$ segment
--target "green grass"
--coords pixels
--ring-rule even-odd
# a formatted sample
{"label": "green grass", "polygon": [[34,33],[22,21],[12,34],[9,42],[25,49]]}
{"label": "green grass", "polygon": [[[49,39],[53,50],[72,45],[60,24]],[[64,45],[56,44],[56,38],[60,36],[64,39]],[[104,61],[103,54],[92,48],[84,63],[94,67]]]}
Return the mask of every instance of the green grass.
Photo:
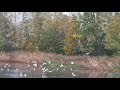
{"label": "green grass", "polygon": [[112,70],[115,71],[120,71],[120,66],[113,66]]}
{"label": "green grass", "polygon": [[47,64],[43,65],[44,66],[56,68],[61,66],[62,65],[64,66],[61,68],[78,68],[82,67],[78,64],[65,63],[62,63],[58,61],[51,61],[50,65],[48,61],[43,62]]}

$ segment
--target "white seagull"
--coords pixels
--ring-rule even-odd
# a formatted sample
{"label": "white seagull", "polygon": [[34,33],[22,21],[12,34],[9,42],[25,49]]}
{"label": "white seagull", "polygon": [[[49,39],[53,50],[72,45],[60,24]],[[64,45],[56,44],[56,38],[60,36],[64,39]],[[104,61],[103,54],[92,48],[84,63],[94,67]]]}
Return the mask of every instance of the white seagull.
{"label": "white seagull", "polygon": [[18,68],[15,69],[18,71]]}
{"label": "white seagull", "polygon": [[25,77],[28,75],[24,74],[24,78]]}
{"label": "white seagull", "polygon": [[10,71],[8,68],[7,71]]}
{"label": "white seagull", "polygon": [[61,64],[60,67],[63,67],[63,64]]}
{"label": "white seagull", "polygon": [[95,67],[98,65],[96,64],[91,65]]}
{"label": "white seagull", "polygon": [[29,67],[30,67],[29,63],[28,66]]}
{"label": "white seagull", "polygon": [[43,73],[44,72],[48,71],[48,69],[44,68],[42,68]]}
{"label": "white seagull", "polygon": [[4,68],[6,68],[6,65],[4,65]]}
{"label": "white seagull", "polygon": [[36,66],[34,67],[37,67],[37,64],[36,63],[32,65]]}
{"label": "white seagull", "polygon": [[10,67],[10,65],[7,66]]}
{"label": "white seagull", "polygon": [[33,70],[36,70],[34,67]]}
{"label": "white seagull", "polygon": [[38,63],[36,61],[32,61],[31,63]]}
{"label": "white seagull", "polygon": [[78,76],[74,73],[72,73],[72,76]]}
{"label": "white seagull", "polygon": [[51,72],[53,71],[49,71],[47,72]]}
{"label": "white seagull", "polygon": [[20,72],[20,77],[23,77],[22,72]]}
{"label": "white seagull", "polygon": [[46,63],[41,64],[44,65],[46,65]]}
{"label": "white seagull", "polygon": [[47,62],[50,64],[51,64],[51,61]]}
{"label": "white seagull", "polygon": [[63,69],[64,71],[66,70],[64,69]]}
{"label": "white seagull", "polygon": [[74,64],[74,62],[71,62],[71,64]]}

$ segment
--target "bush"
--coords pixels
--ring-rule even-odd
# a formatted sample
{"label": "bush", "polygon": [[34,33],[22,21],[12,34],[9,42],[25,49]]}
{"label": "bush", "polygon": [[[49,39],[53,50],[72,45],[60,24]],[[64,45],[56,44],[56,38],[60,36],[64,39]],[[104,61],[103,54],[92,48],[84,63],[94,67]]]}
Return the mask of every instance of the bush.
{"label": "bush", "polygon": [[63,41],[62,43],[63,38],[63,34],[55,30],[46,30],[41,36],[39,43],[39,48],[38,46],[39,50],[40,50],[48,52],[59,53],[63,53],[62,46],[63,48]]}
{"label": "bush", "polygon": [[12,51],[13,49],[12,44],[10,42],[6,42],[6,40],[3,44],[2,49],[3,51],[8,52]]}

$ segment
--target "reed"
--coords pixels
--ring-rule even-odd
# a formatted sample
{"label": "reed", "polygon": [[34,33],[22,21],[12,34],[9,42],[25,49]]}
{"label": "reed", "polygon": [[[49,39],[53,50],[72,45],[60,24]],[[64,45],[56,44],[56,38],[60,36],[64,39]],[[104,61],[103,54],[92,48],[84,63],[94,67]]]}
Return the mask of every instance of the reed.
{"label": "reed", "polygon": [[33,52],[13,51],[15,52],[7,53],[1,52],[0,55],[0,62],[10,62],[25,63],[30,63],[32,61],[36,61],[41,64],[46,61],[58,61],[62,63],[67,63],[74,62],[75,64],[79,64],[80,66],[85,68],[88,69],[93,70],[91,69],[98,70],[108,70],[116,66],[120,66],[120,57],[118,56],[109,57],[107,56],[98,56],[94,57],[86,56],[71,56],[63,55],[59,54],[59,55],[52,53],[38,52],[40,51]]}

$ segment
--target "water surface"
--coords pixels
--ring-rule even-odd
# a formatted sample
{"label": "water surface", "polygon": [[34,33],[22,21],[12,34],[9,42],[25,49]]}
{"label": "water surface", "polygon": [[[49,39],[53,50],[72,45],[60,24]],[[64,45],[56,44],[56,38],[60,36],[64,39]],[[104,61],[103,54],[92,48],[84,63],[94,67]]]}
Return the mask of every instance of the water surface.
{"label": "water surface", "polygon": [[116,72],[100,71],[90,70],[86,70],[78,68],[79,69],[75,68],[65,68],[60,66],[58,67],[50,67],[39,65],[36,63],[36,64],[34,63],[33,65],[27,64],[17,64],[13,63],[15,64],[7,63],[1,63],[0,66],[0,78],[114,78],[118,77],[118,78],[120,77],[120,73]]}

